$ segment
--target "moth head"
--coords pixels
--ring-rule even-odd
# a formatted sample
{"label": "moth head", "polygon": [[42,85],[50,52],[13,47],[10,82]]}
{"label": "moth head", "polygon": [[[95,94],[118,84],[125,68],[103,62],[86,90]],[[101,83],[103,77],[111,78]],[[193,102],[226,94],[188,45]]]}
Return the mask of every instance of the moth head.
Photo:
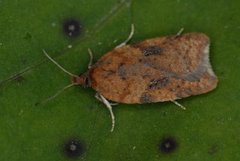
{"label": "moth head", "polygon": [[64,72],[70,76],[72,81],[70,82],[72,83],[64,87],[58,91],[52,96],[46,99],[45,100],[38,103],[36,104],[43,104],[51,100],[56,97],[64,91],[69,88],[76,85],[80,85],[84,87],[86,87],[90,86],[89,76],[88,72],[80,75],[79,76],[74,74],[70,72],[64,68],[57,62],[51,57],[49,56],[45,50],[43,50],[44,53],[46,57],[58,67]]}
{"label": "moth head", "polygon": [[78,76],[72,76],[72,84],[84,86],[82,87],[89,87],[90,85],[90,80],[88,74],[81,74]]}

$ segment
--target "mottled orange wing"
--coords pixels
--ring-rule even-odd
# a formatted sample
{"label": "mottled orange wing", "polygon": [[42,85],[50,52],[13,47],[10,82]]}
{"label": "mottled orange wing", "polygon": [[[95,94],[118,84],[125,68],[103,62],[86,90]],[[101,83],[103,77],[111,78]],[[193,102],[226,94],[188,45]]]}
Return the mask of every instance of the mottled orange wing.
{"label": "mottled orange wing", "polygon": [[172,36],[149,39],[134,45],[127,45],[113,50],[102,56],[92,68],[89,74],[91,82],[91,87],[108,99],[116,102],[132,104],[133,103],[141,103],[158,102],[174,100],[194,95],[205,93],[212,90],[216,87],[218,81],[213,71],[209,62],[209,39],[205,34],[199,33],[189,33],[179,36]]}

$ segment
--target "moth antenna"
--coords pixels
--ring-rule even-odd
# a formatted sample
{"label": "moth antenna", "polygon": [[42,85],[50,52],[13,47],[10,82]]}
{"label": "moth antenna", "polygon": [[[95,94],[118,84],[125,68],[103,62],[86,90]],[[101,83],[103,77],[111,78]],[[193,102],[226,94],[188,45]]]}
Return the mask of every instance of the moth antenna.
{"label": "moth antenna", "polygon": [[177,36],[179,36],[183,33],[184,29],[185,28],[181,28],[176,35]]}
{"label": "moth antenna", "polygon": [[93,54],[90,48],[88,48],[89,57],[90,57],[88,65],[88,69],[91,69],[92,65],[93,58]]}
{"label": "moth antenna", "polygon": [[73,74],[72,73],[68,71],[59,64],[51,57],[47,54],[47,53],[43,48],[43,52],[47,58],[51,61],[57,66],[64,72],[73,77],[79,77],[77,75]]}
{"label": "moth antenna", "polygon": [[44,104],[51,100],[55,98],[64,91],[69,88],[77,84],[73,83],[71,84],[70,84],[64,87],[58,91],[52,96],[38,103],[37,104],[37,105]]}
{"label": "moth antenna", "polygon": [[176,101],[175,100],[171,100],[171,102],[172,102],[176,105],[180,107],[181,109],[186,110],[186,107],[185,107]]}
{"label": "moth antenna", "polygon": [[130,41],[134,34],[135,30],[134,24],[132,22],[131,26],[131,30],[129,35],[127,39],[123,42],[114,48],[118,48],[121,47],[125,45]]}

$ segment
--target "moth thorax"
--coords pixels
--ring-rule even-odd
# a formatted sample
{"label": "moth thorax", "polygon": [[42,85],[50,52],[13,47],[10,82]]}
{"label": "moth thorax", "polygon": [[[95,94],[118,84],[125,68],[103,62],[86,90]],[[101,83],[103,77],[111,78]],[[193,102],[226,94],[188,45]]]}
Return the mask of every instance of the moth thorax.
{"label": "moth thorax", "polygon": [[72,83],[77,85],[81,85],[85,87],[87,87],[89,83],[88,82],[88,77],[85,76],[87,75],[83,75],[83,74],[79,76],[73,76],[72,79]]}

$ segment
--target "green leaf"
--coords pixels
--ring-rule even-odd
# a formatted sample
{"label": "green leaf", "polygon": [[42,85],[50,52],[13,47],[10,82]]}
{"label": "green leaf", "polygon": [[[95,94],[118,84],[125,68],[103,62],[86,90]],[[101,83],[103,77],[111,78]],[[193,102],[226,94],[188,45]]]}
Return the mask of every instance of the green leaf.
{"label": "green leaf", "polygon": [[[65,142],[72,138],[77,138],[82,141],[85,148],[84,153],[78,160],[101,161],[128,161],[137,160],[146,161],[169,160],[220,161],[239,160],[240,107],[240,86],[239,82],[240,54],[239,42],[240,28],[240,1],[236,0],[227,1],[223,0],[216,1],[202,0],[133,0],[98,0],[84,1],[70,0],[66,1],[48,0],[37,1],[23,0],[0,0],[0,129],[0,149],[1,153],[0,160],[18,161],[23,160],[48,161],[53,160],[72,160],[64,155],[63,147]],[[131,105],[121,104],[114,107],[116,122],[115,132],[110,133],[111,120],[108,112],[102,103],[95,99],[93,90],[80,87],[73,87],[45,104],[36,104],[53,95],[59,90],[70,83],[70,78],[45,57],[41,49],[43,49],[65,68],[73,73],[79,74],[86,71],[89,58],[86,48],[91,48],[94,54],[94,61],[126,39],[129,33],[131,23],[135,23],[136,31],[130,43],[138,42],[149,38],[175,34],[183,27],[185,32],[205,32],[211,39],[211,47],[210,60],[220,81],[217,89],[207,94],[187,98],[179,101],[188,109],[184,111],[169,102],[139,105]],[[62,26],[64,21],[69,18],[73,18],[79,21],[82,27],[79,37],[70,38],[64,34]],[[175,138],[177,146],[175,151],[166,154],[160,151],[159,146],[163,138],[169,136]]]}

